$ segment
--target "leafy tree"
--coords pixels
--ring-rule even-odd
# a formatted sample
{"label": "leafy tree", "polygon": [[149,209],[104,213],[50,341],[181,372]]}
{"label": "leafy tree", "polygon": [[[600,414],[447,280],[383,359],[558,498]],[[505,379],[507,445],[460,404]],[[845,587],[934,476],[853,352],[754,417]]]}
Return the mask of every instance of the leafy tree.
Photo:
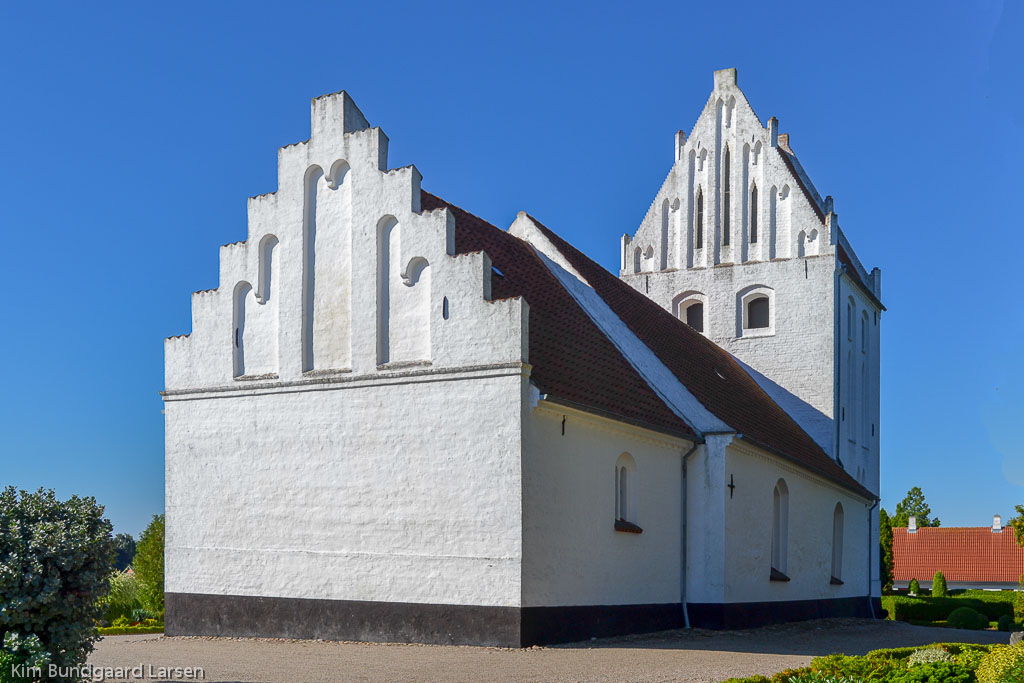
{"label": "leafy tree", "polygon": [[885,509],[881,508],[879,513],[880,535],[880,575],[883,592],[892,591],[894,565],[892,521],[889,515]]}
{"label": "leafy tree", "polygon": [[908,586],[908,592],[917,595],[921,594],[919,583],[916,578],[912,578]]}
{"label": "leafy tree", "polygon": [[1024,546],[1024,505],[1016,505],[1015,510],[1018,515],[1009,520],[1008,525],[1013,528],[1015,535],[1017,544],[1020,546]]}
{"label": "leafy tree", "polygon": [[937,571],[933,578],[932,591],[931,593],[932,597],[947,597],[947,587],[946,580],[943,573],[941,571]]}
{"label": "leafy tree", "polygon": [[905,527],[909,525],[909,516],[915,516],[917,527],[939,527],[941,524],[939,518],[931,519],[931,507],[926,503],[924,495],[921,489],[915,486],[909,490],[906,496],[897,506],[891,520],[893,527]]}
{"label": "leafy tree", "polygon": [[113,569],[114,553],[111,523],[103,517],[103,509],[92,497],[58,500],[53,491],[41,489],[33,493],[8,487],[0,491],[0,634],[7,652],[22,652],[62,666],[73,666],[83,663],[97,637],[94,625],[102,610],[100,599],[109,589],[108,578]]}
{"label": "leafy tree", "polygon": [[136,552],[136,542],[130,534],[120,533],[114,536],[114,544],[116,552],[116,558],[115,567],[117,571],[122,571],[130,565]]}
{"label": "leafy tree", "polygon": [[132,564],[135,575],[142,586],[145,606],[153,612],[162,615],[164,610],[164,514],[155,515],[138,540],[136,553]]}

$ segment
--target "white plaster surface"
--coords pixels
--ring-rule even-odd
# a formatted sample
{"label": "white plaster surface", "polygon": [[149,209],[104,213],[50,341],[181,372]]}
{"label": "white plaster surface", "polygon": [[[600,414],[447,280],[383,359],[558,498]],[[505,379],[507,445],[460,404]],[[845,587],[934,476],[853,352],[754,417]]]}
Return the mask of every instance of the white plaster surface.
{"label": "white plaster surface", "polygon": [[[727,450],[725,479],[735,483],[732,496],[725,490],[725,602],[738,602],[824,599],[863,596],[868,593],[867,524],[871,501],[864,500],[829,482],[778,459],[744,442],[733,442]],[[789,492],[788,535],[786,572],[790,582],[770,581],[772,528],[773,491],[779,478],[784,480]],[[844,521],[841,585],[831,585],[833,514],[837,502],[843,505]],[[871,567],[877,574],[877,561]]]}
{"label": "white plaster surface", "polygon": [[[679,603],[680,509],[681,454],[690,448],[689,442],[542,401],[539,407],[524,416],[523,451],[523,606]],[[632,479],[636,513],[635,521],[644,531],[640,534],[615,531],[615,464],[622,453],[628,453],[636,464]]]}

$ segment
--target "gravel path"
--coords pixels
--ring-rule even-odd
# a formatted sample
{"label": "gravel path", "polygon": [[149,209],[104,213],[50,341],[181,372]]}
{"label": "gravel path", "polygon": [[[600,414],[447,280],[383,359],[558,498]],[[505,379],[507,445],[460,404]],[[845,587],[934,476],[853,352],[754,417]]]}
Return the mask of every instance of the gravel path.
{"label": "gravel path", "polygon": [[[1008,642],[1008,634],[920,627],[898,622],[830,619],[741,631],[722,632],[697,629],[598,640],[570,645],[513,650],[499,648],[192,637],[112,636],[101,639],[89,663],[99,667],[132,667],[140,664],[168,667],[202,667],[207,682],[238,683],[365,681],[491,681],[678,681],[712,683],[733,676],[768,674],[807,663],[815,656],[837,652],[860,655],[872,649],[943,642]],[[148,677],[141,680],[173,680]]]}

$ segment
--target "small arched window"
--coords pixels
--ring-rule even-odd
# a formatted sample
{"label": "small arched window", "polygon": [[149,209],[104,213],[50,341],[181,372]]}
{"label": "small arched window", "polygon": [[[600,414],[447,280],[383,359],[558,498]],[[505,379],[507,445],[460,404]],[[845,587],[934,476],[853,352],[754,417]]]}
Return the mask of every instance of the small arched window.
{"label": "small arched window", "polygon": [[747,327],[751,329],[761,329],[770,327],[770,302],[767,296],[760,296],[750,300],[747,305]]}
{"label": "small arched window", "polygon": [[832,549],[831,578],[830,583],[834,585],[842,585],[843,543],[844,521],[844,512],[841,503],[837,503],[834,510],[833,520]]}
{"label": "small arched window", "polygon": [[722,224],[723,228],[722,241],[723,246],[730,246],[730,196],[730,152],[727,145],[724,153],[723,166],[723,190],[722,194],[723,202],[723,215]]}
{"label": "small arched window", "polygon": [[685,310],[685,323],[698,332],[704,333],[704,306],[702,302],[697,301],[687,306]]}
{"label": "small arched window", "polygon": [[750,200],[750,217],[749,240],[752,244],[757,243],[758,239],[758,214],[759,210],[758,199],[758,192],[756,184],[751,187]]}
{"label": "small arched window", "polygon": [[861,351],[866,354],[868,351],[868,319],[867,314],[865,311],[862,315],[861,324]]}
{"label": "small arched window", "polygon": [[854,315],[855,305],[851,296],[848,303],[847,310],[847,336],[848,340],[852,341],[854,337]]}
{"label": "small arched window", "polygon": [[624,453],[618,457],[615,468],[615,530],[641,534],[642,530],[637,524],[636,475],[636,463],[630,454]]}
{"label": "small arched window", "polygon": [[634,273],[638,273],[641,272],[642,252],[642,248],[638,246],[634,252]]}
{"label": "small arched window", "polygon": [[783,479],[779,479],[773,491],[773,499],[771,553],[771,580],[788,581],[787,570],[788,532],[788,487]]}
{"label": "small arched window", "polygon": [[703,246],[704,208],[704,200],[702,192],[702,188],[698,187],[696,200],[695,221],[695,249],[701,249]]}

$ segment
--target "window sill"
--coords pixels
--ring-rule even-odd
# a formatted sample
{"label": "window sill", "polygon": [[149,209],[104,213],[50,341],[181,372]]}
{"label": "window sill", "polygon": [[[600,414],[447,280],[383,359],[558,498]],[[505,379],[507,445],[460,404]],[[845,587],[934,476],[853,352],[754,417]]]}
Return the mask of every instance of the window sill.
{"label": "window sill", "polygon": [[790,578],[785,574],[778,570],[774,568],[771,568],[770,579],[772,581],[785,582],[789,582]]}
{"label": "window sill", "polygon": [[830,578],[830,585],[840,586],[845,584],[842,580],[833,576],[831,577]]}
{"label": "window sill", "polygon": [[739,339],[764,337],[775,336],[775,331],[771,328],[743,328]]}
{"label": "window sill", "polygon": [[279,378],[277,373],[264,373],[266,374],[250,375],[239,375],[232,378],[236,381],[272,380],[275,380]]}
{"label": "window sill", "polygon": [[622,519],[617,519],[614,524],[614,531],[637,534],[641,534],[643,532],[642,528],[635,524]]}

